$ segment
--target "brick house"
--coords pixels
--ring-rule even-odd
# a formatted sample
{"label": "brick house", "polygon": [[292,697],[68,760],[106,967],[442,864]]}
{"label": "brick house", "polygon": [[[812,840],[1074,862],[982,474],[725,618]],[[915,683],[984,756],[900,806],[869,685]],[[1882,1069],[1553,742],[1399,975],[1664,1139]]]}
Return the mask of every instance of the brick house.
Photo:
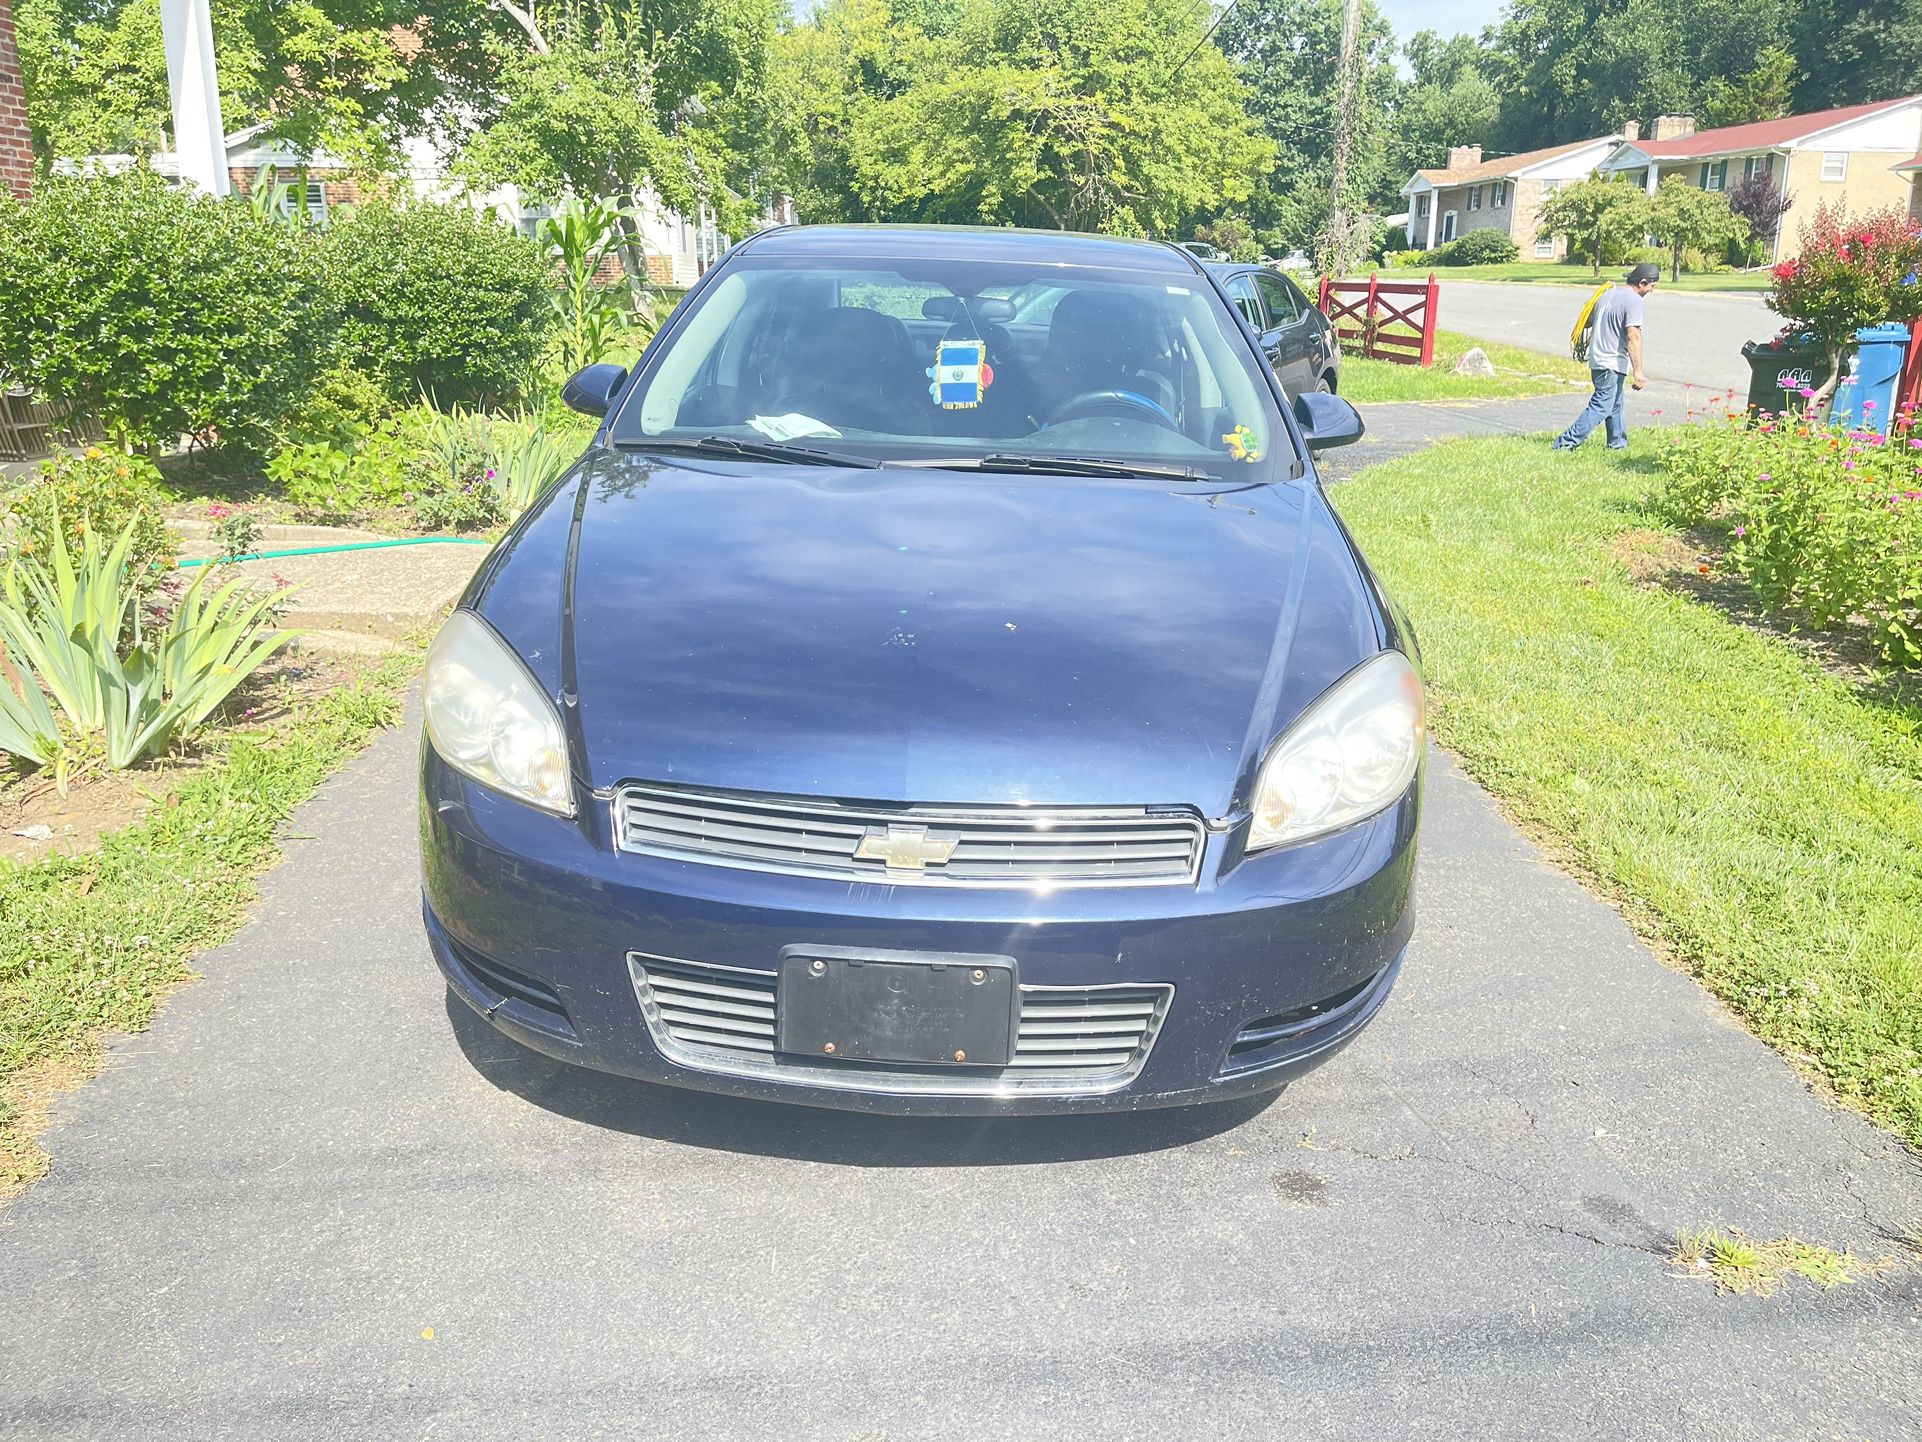
{"label": "brick house", "polygon": [[1445,167],[1418,170],[1400,190],[1408,202],[1408,244],[1428,249],[1477,230],[1499,229],[1511,236],[1523,258],[1560,259],[1566,254],[1565,238],[1536,239],[1537,218],[1544,200],[1562,186],[1586,179],[1623,141],[1639,134],[1631,123],[1622,136],[1603,137],[1484,160],[1481,145],[1452,146]]}
{"label": "brick house", "polygon": [[1771,261],[1793,256],[1800,228],[1818,204],[1839,202],[1853,214],[1898,204],[1922,220],[1922,94],[1762,122],[1697,131],[1691,116],[1658,116],[1647,140],[1625,138],[1600,167],[1603,174],[1655,189],[1664,178],[1678,173],[1705,189],[1720,190],[1757,173],[1770,176],[1792,202],[1779,227]]}
{"label": "brick house", "polygon": [[0,183],[22,199],[29,193],[34,173],[34,159],[25,103],[24,86],[11,11],[11,0],[0,0]]}

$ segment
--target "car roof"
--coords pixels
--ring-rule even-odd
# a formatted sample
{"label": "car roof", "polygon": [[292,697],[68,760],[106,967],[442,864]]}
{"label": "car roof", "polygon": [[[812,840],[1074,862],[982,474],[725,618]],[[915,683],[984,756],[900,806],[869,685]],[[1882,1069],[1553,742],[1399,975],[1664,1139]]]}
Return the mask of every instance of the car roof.
{"label": "car roof", "polygon": [[1072,232],[944,225],[831,225],[782,226],[752,235],[734,249],[763,257],[893,259],[941,256],[955,259],[1040,262],[1071,267],[1140,270],[1192,276],[1201,262],[1170,243]]}

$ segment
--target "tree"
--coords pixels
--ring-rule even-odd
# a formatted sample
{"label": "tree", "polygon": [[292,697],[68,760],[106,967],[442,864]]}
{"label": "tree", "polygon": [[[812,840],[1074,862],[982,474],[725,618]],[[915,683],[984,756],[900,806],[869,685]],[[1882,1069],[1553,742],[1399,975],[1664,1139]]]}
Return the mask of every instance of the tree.
{"label": "tree", "polygon": [[[1272,252],[1318,249],[1329,225],[1343,8],[1340,0],[1244,0],[1222,22],[1213,43],[1237,65],[1247,89],[1247,111],[1275,147],[1275,165],[1256,186],[1248,212],[1263,245]],[[1364,0],[1358,43],[1360,79],[1356,99],[1357,126],[1347,192],[1366,208],[1377,209],[1394,197],[1407,172],[1396,173],[1390,151],[1390,116],[1401,87],[1393,67],[1395,44],[1391,29],[1371,0]]]}
{"label": "tree", "polygon": [[1817,337],[1829,352],[1830,376],[1811,401],[1813,407],[1832,393],[1840,379],[1842,355],[1858,329],[1886,321],[1909,322],[1922,317],[1922,225],[1894,206],[1852,218],[1838,205],[1821,204],[1801,230],[1799,255],[1774,267],[1774,284],[1766,304],[1793,324]]}
{"label": "tree", "polygon": [[1660,237],[1671,253],[1671,280],[1679,281],[1684,249],[1710,250],[1742,236],[1746,229],[1722,193],[1703,189],[1681,175],[1671,175],[1662,181],[1646,206],[1646,223],[1650,233]]}
{"label": "tree", "polygon": [[773,0],[668,0],[642,5],[636,0],[590,0],[538,12],[507,2],[514,29],[490,37],[491,93],[480,124],[461,152],[456,171],[479,185],[513,184],[535,199],[555,203],[569,196],[618,201],[630,275],[639,280],[645,273],[635,221],[643,191],[650,189],[671,208],[689,215],[705,204],[717,212],[724,227],[740,231],[751,224],[749,149],[731,142],[718,120],[738,118],[727,97],[759,92],[774,21]]}
{"label": "tree", "polygon": [[1571,251],[1589,257],[1594,273],[1598,276],[1605,251],[1629,241],[1648,230],[1649,202],[1643,190],[1625,182],[1592,178],[1560,190],[1542,205],[1538,219],[1538,237],[1545,240],[1561,233],[1569,238]]}
{"label": "tree", "polygon": [[[271,135],[308,154],[324,147],[342,158],[385,160],[399,136],[421,131],[449,95],[470,95],[485,77],[480,38],[502,22],[484,0],[450,0],[427,7],[404,0],[223,0],[212,12],[224,120],[232,128],[265,121]],[[79,156],[106,151],[149,153],[164,147],[171,118],[158,0],[17,0],[16,16],[31,128],[42,155]]]}
{"label": "tree", "polygon": [[1793,194],[1779,189],[1772,171],[1760,171],[1731,184],[1725,192],[1730,210],[1747,226],[1750,263],[1754,263],[1758,249],[1764,253],[1773,246],[1783,218],[1793,203]]}
{"label": "tree", "polygon": [[1413,79],[1400,96],[1392,121],[1390,178],[1399,182],[1418,169],[1443,166],[1451,145],[1469,143],[1490,135],[1498,121],[1502,97],[1488,76],[1486,51],[1472,38],[1463,34],[1444,39],[1433,31],[1421,31],[1402,47]]}
{"label": "tree", "polygon": [[782,100],[775,129],[797,139],[781,173],[825,208],[811,219],[857,218],[1027,225],[1130,234],[1176,235],[1190,217],[1245,203],[1273,153],[1245,114],[1241,89],[1224,57],[1203,44],[1202,16],[1147,0],[961,0],[919,7],[914,19],[897,17],[881,0],[833,0],[782,37],[774,72],[808,86]]}

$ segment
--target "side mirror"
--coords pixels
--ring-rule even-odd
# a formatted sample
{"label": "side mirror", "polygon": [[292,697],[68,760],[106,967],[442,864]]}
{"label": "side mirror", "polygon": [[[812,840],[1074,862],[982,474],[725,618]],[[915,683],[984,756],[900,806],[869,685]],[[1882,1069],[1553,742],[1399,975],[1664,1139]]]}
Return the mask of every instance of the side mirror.
{"label": "side mirror", "polygon": [[610,363],[596,363],[583,368],[567,379],[562,392],[563,402],[572,409],[591,416],[604,417],[610,409],[613,400],[627,378],[628,373],[625,367]]}
{"label": "side mirror", "polygon": [[1362,438],[1366,428],[1356,408],[1348,401],[1332,393],[1308,392],[1295,396],[1293,403],[1293,413],[1311,452],[1351,444]]}

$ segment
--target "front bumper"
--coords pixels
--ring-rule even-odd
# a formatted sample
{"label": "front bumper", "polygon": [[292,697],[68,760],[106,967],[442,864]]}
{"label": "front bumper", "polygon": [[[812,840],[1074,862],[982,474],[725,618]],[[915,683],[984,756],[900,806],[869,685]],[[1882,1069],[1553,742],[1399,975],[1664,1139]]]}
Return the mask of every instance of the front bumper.
{"label": "front bumper", "polygon": [[[1199,885],[1036,891],[854,884],[668,860],[616,851],[606,804],[566,821],[515,803],[453,772],[424,744],[420,814],[426,935],[452,990],[499,1030],[544,1054],[595,1069],[722,1093],[848,1109],[929,1115],[1085,1112],[1187,1104],[1270,1091],[1327,1059],[1373,1018],[1393,987],[1413,922],[1412,885],[1421,781],[1390,811],[1334,837],[1253,857],[1236,857],[1230,836],[1210,834]],[[930,1068],[914,1076],[851,1063],[794,1065],[678,1047],[664,1033],[645,981],[649,966],[728,968],[769,987],[783,948],[798,946],[1013,956],[1024,993],[1112,987],[1165,993],[1150,1042],[1127,1070],[1083,1083],[1036,1085],[1019,1075]]]}

